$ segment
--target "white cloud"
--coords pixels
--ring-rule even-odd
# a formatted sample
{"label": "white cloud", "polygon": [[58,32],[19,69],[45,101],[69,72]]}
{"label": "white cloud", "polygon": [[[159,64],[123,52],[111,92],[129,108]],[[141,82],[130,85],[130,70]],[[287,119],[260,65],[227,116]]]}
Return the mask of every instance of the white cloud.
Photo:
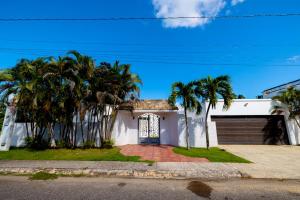
{"label": "white cloud", "polygon": [[232,6],[234,6],[240,3],[242,3],[246,0],[232,0],[231,3]]}
{"label": "white cloud", "polygon": [[[211,16],[215,17],[224,8],[226,3],[225,0],[152,0],[156,13],[156,17],[183,17],[181,16],[188,17],[192,17]],[[174,20],[170,19],[163,19],[163,26],[168,28],[185,27],[193,27],[202,26],[210,22],[213,18],[207,19],[209,18],[196,18],[192,19],[179,19]]]}
{"label": "white cloud", "polygon": [[300,61],[300,55],[297,55],[293,56],[287,59],[288,62],[292,63],[296,63]]}
{"label": "white cloud", "polygon": [[[222,11],[226,4],[226,2],[230,2],[227,7],[232,7],[244,2],[246,0],[151,0],[155,10],[155,14],[157,18],[174,17],[196,17],[209,16],[213,18],[201,18],[179,19],[163,19],[163,26],[168,28],[187,27],[193,27],[202,26],[212,21],[214,17],[215,17]],[[227,16],[231,9],[227,9],[226,14]]]}

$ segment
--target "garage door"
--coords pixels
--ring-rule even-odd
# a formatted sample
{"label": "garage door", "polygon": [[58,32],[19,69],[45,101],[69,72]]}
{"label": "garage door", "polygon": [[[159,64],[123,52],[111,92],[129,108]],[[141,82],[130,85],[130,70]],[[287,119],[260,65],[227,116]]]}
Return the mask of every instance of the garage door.
{"label": "garage door", "polygon": [[288,136],[287,135],[284,117],[276,115],[277,116],[212,116],[212,121],[216,122],[218,142],[220,144],[289,144]]}

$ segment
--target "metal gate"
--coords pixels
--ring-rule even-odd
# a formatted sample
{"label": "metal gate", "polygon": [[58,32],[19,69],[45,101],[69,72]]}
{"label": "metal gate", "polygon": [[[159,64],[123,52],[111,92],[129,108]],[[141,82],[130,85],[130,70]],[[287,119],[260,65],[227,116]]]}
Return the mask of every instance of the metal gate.
{"label": "metal gate", "polygon": [[139,143],[144,144],[159,144],[160,142],[160,117],[157,115],[151,113],[147,113],[138,117],[138,121],[139,139]]}

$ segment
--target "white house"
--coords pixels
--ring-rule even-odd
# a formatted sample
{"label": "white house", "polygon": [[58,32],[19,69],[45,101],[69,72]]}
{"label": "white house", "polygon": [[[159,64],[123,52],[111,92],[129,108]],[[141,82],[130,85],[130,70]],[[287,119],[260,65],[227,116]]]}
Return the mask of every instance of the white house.
{"label": "white house", "polygon": [[[288,144],[295,145],[300,144],[299,135],[300,132],[295,123],[289,120],[283,115],[271,115],[273,101],[269,99],[238,99],[233,102],[231,106],[227,111],[223,110],[223,100],[218,101],[216,108],[210,110],[208,119],[210,143],[211,146],[216,146],[220,144]],[[186,146],[185,135],[185,128],[184,116],[182,108],[178,109],[169,105],[166,100],[144,100],[133,104],[131,109],[127,110],[128,104],[119,113],[113,132],[113,137],[117,145],[134,144],[167,144],[177,146]],[[190,144],[194,147],[205,147],[206,143],[205,128],[205,112],[206,104],[202,112],[199,116],[192,112],[188,112],[188,124],[190,135]]]}
{"label": "white house", "polygon": [[[227,111],[223,110],[223,101],[221,100],[217,103],[216,108],[210,110],[208,117],[210,144],[212,146],[216,146],[220,144],[286,144],[295,145],[300,144],[300,131],[295,123],[283,115],[271,115],[272,105],[274,102],[270,99],[238,99],[233,101],[232,105]],[[172,106],[168,104],[167,100],[143,100],[133,103],[128,103],[121,105],[113,130],[112,136],[117,146],[129,144],[166,144],[176,146],[186,146],[185,133],[185,125],[183,109]],[[205,115],[207,105],[203,105],[203,110],[201,114],[197,115],[193,112],[188,112],[188,125],[190,136],[190,145],[193,147],[206,147],[205,124]],[[25,123],[15,123],[12,136],[8,136],[9,128],[9,109],[7,109],[5,120],[0,139],[1,146],[5,145],[10,140],[10,146],[23,146],[26,135],[25,127]]]}

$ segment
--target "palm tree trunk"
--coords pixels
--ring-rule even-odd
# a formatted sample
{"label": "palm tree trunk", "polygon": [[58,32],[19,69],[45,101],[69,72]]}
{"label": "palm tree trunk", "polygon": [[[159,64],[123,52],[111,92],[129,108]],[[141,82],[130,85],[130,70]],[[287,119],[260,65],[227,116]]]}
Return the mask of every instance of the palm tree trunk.
{"label": "palm tree trunk", "polygon": [[50,147],[55,148],[56,146],[54,135],[54,129],[51,123],[48,123],[48,129],[50,137]]}
{"label": "palm tree trunk", "polygon": [[118,113],[118,112],[119,111],[117,107],[112,113],[113,114],[112,119],[110,125],[109,135],[109,139],[111,139],[112,134],[113,130],[116,120]]}
{"label": "palm tree trunk", "polygon": [[104,113],[104,139],[107,140],[107,127],[108,119],[108,115],[106,111],[106,107],[105,106]]}
{"label": "palm tree trunk", "polygon": [[190,149],[189,140],[189,136],[188,125],[188,121],[186,107],[184,107],[185,122],[186,128],[186,141],[187,149],[189,150]]}
{"label": "palm tree trunk", "polygon": [[92,140],[94,144],[95,140],[95,126],[96,120],[97,108],[95,108],[93,113],[92,120],[92,125],[91,138],[91,142]]}
{"label": "palm tree trunk", "polygon": [[78,117],[78,112],[76,109],[76,120],[75,125],[74,138],[74,145],[72,146],[76,147],[76,141],[77,131]]}
{"label": "palm tree trunk", "polygon": [[82,141],[83,146],[85,144],[84,135],[83,124],[81,119],[80,122],[81,129]]}
{"label": "palm tree trunk", "polygon": [[60,140],[64,139],[63,138],[62,133],[62,122],[60,120],[59,124],[60,123],[59,127],[60,125]]}
{"label": "palm tree trunk", "polygon": [[28,139],[29,137],[29,130],[27,120],[25,121],[26,133]]}
{"label": "palm tree trunk", "polygon": [[104,141],[104,130],[103,128],[104,124],[103,126],[104,120],[104,114],[105,113],[101,112],[100,122],[99,126],[100,132],[99,130],[100,138],[100,142],[101,142],[100,146],[102,146]]}
{"label": "palm tree trunk", "polygon": [[87,127],[87,142],[91,141],[90,140],[90,136],[89,138],[90,134],[90,124],[91,114],[91,110],[89,110],[88,113],[88,119],[87,124],[88,122]]}
{"label": "palm tree trunk", "polygon": [[33,119],[30,124],[30,126],[32,138],[34,138],[34,124]]}
{"label": "palm tree trunk", "polygon": [[27,138],[29,138],[29,134],[28,123],[28,119],[26,114],[24,113],[26,112],[23,112],[23,116],[25,116],[25,122],[26,134]]}
{"label": "palm tree trunk", "polygon": [[66,126],[67,125],[63,124],[62,137],[62,142],[63,140],[66,145],[65,141],[66,142],[65,138],[65,134],[66,130],[65,132],[66,128]]}
{"label": "palm tree trunk", "polygon": [[36,122],[35,129],[35,137],[38,138],[38,131],[39,127],[38,126],[38,122]]}
{"label": "palm tree trunk", "polygon": [[208,126],[208,116],[211,105],[210,101],[206,112],[205,123],[205,127],[206,131],[205,129],[206,137],[206,146],[208,150],[210,145],[209,143],[209,139]]}

